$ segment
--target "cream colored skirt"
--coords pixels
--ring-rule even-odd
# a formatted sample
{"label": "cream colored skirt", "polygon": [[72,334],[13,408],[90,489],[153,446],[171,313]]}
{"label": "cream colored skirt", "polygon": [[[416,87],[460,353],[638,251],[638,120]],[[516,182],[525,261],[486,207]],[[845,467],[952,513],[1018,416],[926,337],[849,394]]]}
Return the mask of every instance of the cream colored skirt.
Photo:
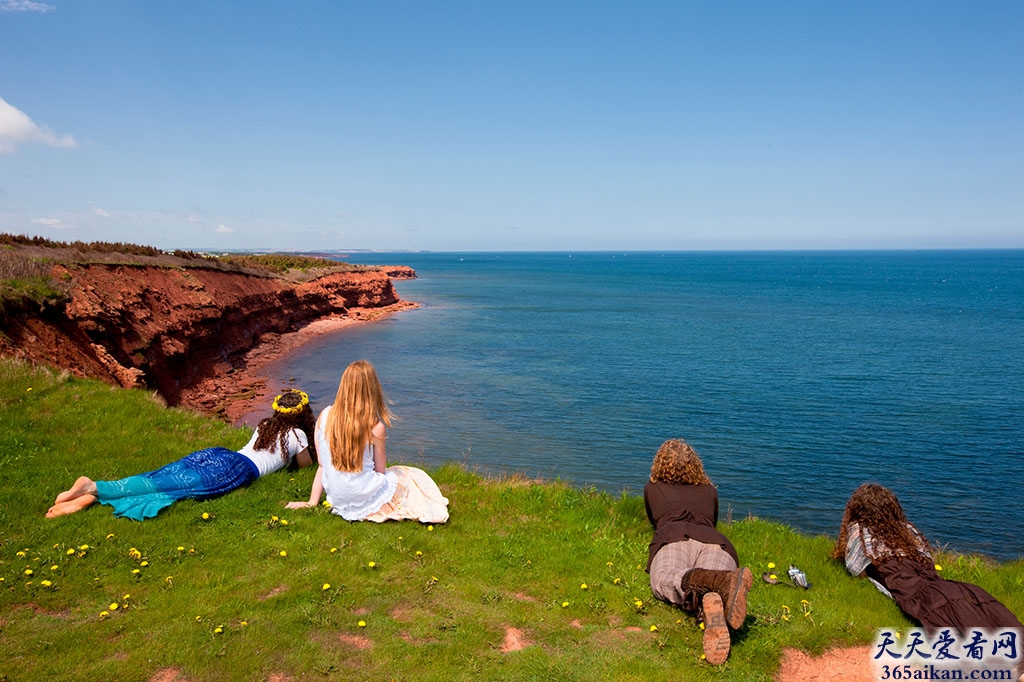
{"label": "cream colored skirt", "polygon": [[397,475],[397,487],[392,499],[375,512],[363,519],[379,523],[390,520],[417,520],[423,523],[445,523],[448,519],[448,499],[444,497],[436,484],[425,471],[415,467],[396,465],[386,470]]}

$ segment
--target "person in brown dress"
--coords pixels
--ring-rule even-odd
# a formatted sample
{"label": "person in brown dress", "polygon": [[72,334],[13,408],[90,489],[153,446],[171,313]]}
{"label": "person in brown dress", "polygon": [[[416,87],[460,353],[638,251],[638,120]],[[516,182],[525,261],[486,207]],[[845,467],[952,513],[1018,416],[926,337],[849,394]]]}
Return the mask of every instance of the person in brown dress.
{"label": "person in brown dress", "polygon": [[895,494],[879,484],[864,483],[855,490],[846,506],[832,558],[843,560],[851,575],[868,577],[885,594],[891,597],[904,613],[928,630],[955,629],[963,633],[973,629],[1024,628],[1021,623],[1008,608],[983,589],[973,584],[945,579],[938,575],[928,543],[916,526],[907,519]]}
{"label": "person in brown dress", "polygon": [[679,606],[685,611],[697,613],[704,623],[703,649],[708,662],[715,665],[725,663],[731,647],[730,631],[741,628],[746,618],[748,592],[753,581],[749,568],[740,568],[736,551],[730,540],[717,530],[718,510],[717,490],[705,473],[701,459],[693,449],[682,440],[672,439],[662,444],[655,456],[644,492],[647,516],[654,528],[654,536],[649,546],[648,569],[652,593],[659,599]]}

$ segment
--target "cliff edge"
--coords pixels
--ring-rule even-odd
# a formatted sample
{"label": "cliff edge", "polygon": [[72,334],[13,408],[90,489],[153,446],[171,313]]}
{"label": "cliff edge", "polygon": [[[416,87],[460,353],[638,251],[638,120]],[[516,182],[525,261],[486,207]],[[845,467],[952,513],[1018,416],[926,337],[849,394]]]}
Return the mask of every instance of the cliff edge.
{"label": "cliff edge", "polygon": [[330,272],[299,282],[280,277],[201,266],[179,267],[144,264],[102,263],[59,263],[51,266],[50,278],[64,284],[65,296],[38,306],[24,305],[3,311],[0,321],[0,354],[60,367],[78,376],[98,378],[118,386],[152,388],[170,405],[181,405],[231,418],[228,406],[232,399],[251,397],[262,388],[260,378],[249,374],[252,352],[263,344],[275,345],[281,338],[323,318],[348,321],[371,318],[389,311],[416,306],[400,300],[391,282],[393,278],[414,278],[415,271],[403,266]]}

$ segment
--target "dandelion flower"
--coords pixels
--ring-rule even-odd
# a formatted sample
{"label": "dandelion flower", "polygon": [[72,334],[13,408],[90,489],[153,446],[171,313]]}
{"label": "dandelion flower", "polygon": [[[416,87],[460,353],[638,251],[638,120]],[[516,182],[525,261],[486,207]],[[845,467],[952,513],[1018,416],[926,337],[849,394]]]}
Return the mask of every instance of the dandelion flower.
{"label": "dandelion flower", "polygon": [[104,619],[108,617],[109,616],[109,612],[105,610],[100,612],[99,617],[100,619]]}
{"label": "dandelion flower", "polygon": [[563,607],[561,608],[566,608],[569,606],[569,602],[567,601],[563,601],[561,605]]}
{"label": "dandelion flower", "polygon": [[273,522],[277,522],[279,521],[279,517],[275,515],[271,517],[271,521]]}
{"label": "dandelion flower", "polygon": [[337,547],[333,547],[329,549],[331,553],[335,553],[339,550],[338,549]]}
{"label": "dandelion flower", "polygon": [[371,569],[376,567],[376,563],[374,561],[370,561],[369,563],[368,561],[368,567],[371,568]]}
{"label": "dandelion flower", "polygon": [[361,627],[366,627],[366,622],[362,620],[360,620],[359,622],[358,620],[357,626],[363,628]]}
{"label": "dandelion flower", "polygon": [[51,581],[43,579],[40,583],[43,587],[49,587],[52,585]]}
{"label": "dandelion flower", "polygon": [[700,660],[706,660],[706,655],[702,653],[700,658],[702,659]]}
{"label": "dandelion flower", "polygon": [[330,589],[331,585],[328,583],[324,583],[322,587],[322,590],[325,591]]}
{"label": "dandelion flower", "polygon": [[659,630],[658,629],[657,625],[653,624],[649,627],[650,632],[656,632]]}
{"label": "dandelion flower", "polygon": [[24,575],[29,576],[33,575],[33,573],[34,573],[32,569],[25,569],[24,571]]}
{"label": "dandelion flower", "polygon": [[610,567],[614,565],[613,564],[611,561],[607,561],[609,562],[606,562],[606,565]]}
{"label": "dandelion flower", "polygon": [[240,622],[240,627],[246,627],[249,625],[248,622],[243,620],[243,621]]}
{"label": "dandelion flower", "polygon": [[427,530],[429,531],[433,531],[434,529],[433,525],[428,525]]}
{"label": "dandelion flower", "polygon": [[583,590],[587,590],[588,588],[588,587],[587,583],[583,583],[580,585],[580,589]]}
{"label": "dandelion flower", "polygon": [[147,567],[149,564],[149,562],[147,561],[142,561],[140,564],[141,567]]}
{"label": "dandelion flower", "polygon": [[176,548],[178,552],[182,552],[185,551],[185,547],[183,546],[179,546]]}
{"label": "dandelion flower", "polygon": [[202,620],[202,616],[198,616],[198,614],[195,618],[196,623],[197,622],[199,622]]}
{"label": "dandelion flower", "polygon": [[66,554],[70,556],[75,554],[75,549],[71,548],[69,548],[66,552]]}
{"label": "dandelion flower", "polygon": [[281,557],[285,557],[287,556],[287,552],[285,550],[281,550],[279,554]]}
{"label": "dandelion flower", "polygon": [[398,539],[400,541],[402,541],[404,539],[403,536],[399,536]]}
{"label": "dandelion flower", "polygon": [[115,611],[121,606],[116,602],[112,602],[108,607],[110,611]]}
{"label": "dandelion flower", "polygon": [[132,574],[134,575],[138,575],[141,573],[140,569],[137,568],[132,570]]}
{"label": "dandelion flower", "polygon": [[612,583],[617,585],[621,583],[621,579],[619,578],[615,578]]}
{"label": "dandelion flower", "polygon": [[934,567],[936,571],[942,571],[943,569],[942,565],[936,564],[935,563]]}
{"label": "dandelion flower", "polygon": [[416,556],[422,556],[423,554],[423,552],[417,550],[415,553]]}
{"label": "dandelion flower", "polygon": [[777,580],[777,575],[775,574],[770,574],[769,577],[772,580]]}
{"label": "dandelion flower", "polygon": [[325,500],[322,502],[322,506],[326,508],[330,508],[331,507],[331,503],[329,501]]}
{"label": "dandelion flower", "polygon": [[123,602],[127,602],[129,599],[131,595],[126,593],[127,594],[123,595],[122,600]]}
{"label": "dandelion flower", "polygon": [[777,565],[773,562],[768,562],[767,567],[769,569],[774,569],[776,566]]}
{"label": "dandelion flower", "polygon": [[706,629],[705,628],[705,624],[702,622],[700,623],[699,624],[699,628],[702,630]]}
{"label": "dandelion flower", "polygon": [[26,553],[23,551],[18,551],[16,554],[17,557],[22,558],[26,556]]}
{"label": "dandelion flower", "polygon": [[85,551],[89,549],[91,547],[87,544],[84,544],[79,547],[80,550]]}
{"label": "dandelion flower", "polygon": [[207,512],[203,512],[202,515],[202,519],[205,520],[209,520],[210,518],[210,514]]}
{"label": "dandelion flower", "polygon": [[286,526],[290,524],[289,523],[286,519],[282,519],[280,522],[280,523],[282,526]]}
{"label": "dandelion flower", "polygon": [[223,627],[221,626],[219,626],[214,629],[214,634],[219,634],[223,633]]}
{"label": "dandelion flower", "polygon": [[51,565],[50,569],[51,571],[55,571],[58,570],[58,565]]}
{"label": "dandelion flower", "polygon": [[116,536],[112,533],[108,533],[110,534],[107,534],[106,539],[108,539],[108,540]]}

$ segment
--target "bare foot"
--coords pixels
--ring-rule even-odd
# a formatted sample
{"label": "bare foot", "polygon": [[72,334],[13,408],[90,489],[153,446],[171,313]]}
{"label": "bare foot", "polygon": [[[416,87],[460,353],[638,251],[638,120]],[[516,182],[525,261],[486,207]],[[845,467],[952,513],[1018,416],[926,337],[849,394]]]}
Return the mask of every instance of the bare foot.
{"label": "bare foot", "polygon": [[55,503],[58,504],[72,500],[84,494],[96,494],[95,483],[87,477],[82,476],[77,479],[72,487],[68,490],[58,495],[55,500]]}
{"label": "bare foot", "polygon": [[90,494],[84,494],[70,500],[56,504],[50,508],[46,514],[46,518],[52,518],[77,512],[90,506],[97,501],[97,496]]}

